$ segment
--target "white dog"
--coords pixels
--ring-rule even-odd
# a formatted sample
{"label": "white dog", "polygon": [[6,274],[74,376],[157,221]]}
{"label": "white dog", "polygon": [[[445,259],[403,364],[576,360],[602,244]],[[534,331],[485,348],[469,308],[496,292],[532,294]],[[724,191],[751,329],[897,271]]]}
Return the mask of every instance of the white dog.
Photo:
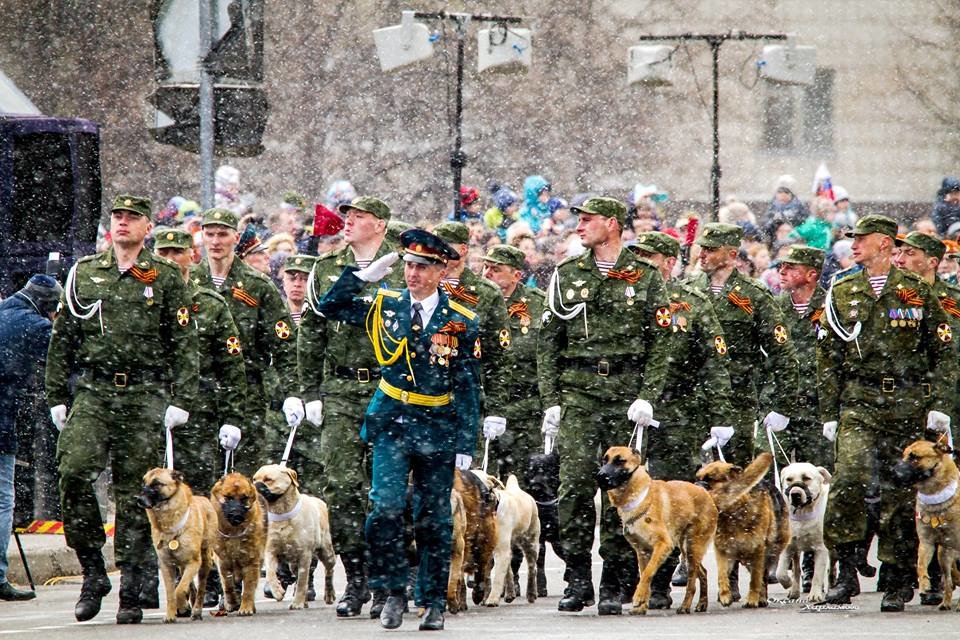
{"label": "white dog", "polygon": [[[809,602],[821,602],[825,599],[829,559],[829,555],[823,537],[824,516],[827,504],[831,475],[826,469],[807,463],[793,463],[781,470],[781,487],[788,506],[791,531],[791,540],[780,556],[777,571],[777,579],[783,587],[788,589],[788,598],[798,599],[801,592],[801,553],[812,551],[816,557],[809,598]],[[793,576],[788,572],[792,569]]]}
{"label": "white dog", "polygon": [[539,549],[540,527],[537,505],[534,499],[520,488],[516,477],[511,474],[507,479],[505,486],[495,477],[474,471],[496,494],[498,499],[497,512],[497,542],[494,552],[494,566],[490,590],[483,602],[484,606],[498,606],[506,586],[506,600],[510,603],[516,596],[511,564],[513,547],[519,547],[522,551],[527,565],[528,577],[526,590],[527,602],[534,603],[537,596],[536,580]]}

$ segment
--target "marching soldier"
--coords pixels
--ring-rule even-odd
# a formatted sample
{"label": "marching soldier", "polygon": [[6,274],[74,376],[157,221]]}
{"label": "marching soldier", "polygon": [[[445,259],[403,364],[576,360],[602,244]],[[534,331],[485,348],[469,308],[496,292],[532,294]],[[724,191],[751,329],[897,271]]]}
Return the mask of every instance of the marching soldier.
{"label": "marching soldier", "polygon": [[861,217],[852,231],[854,259],[863,269],[833,281],[825,301],[826,328],[817,344],[819,404],[824,436],[836,444],[836,466],[824,526],[826,544],[839,560],[838,586],[827,595],[828,603],[850,603],[850,597],[859,593],[856,565],[859,547],[868,530],[868,498],[879,502],[878,554],[883,595],[880,611],[901,611],[911,597],[917,552],[913,489],[897,487],[892,471],[905,445],[924,436],[924,413],[927,428],[946,432],[954,406],[957,374],[954,334],[949,319],[927,281],[893,266],[891,260],[897,228],[895,220],[878,214]]}
{"label": "marching soldier", "polygon": [[504,355],[502,363],[502,384],[514,400],[505,407],[504,416],[511,425],[510,430],[494,441],[490,472],[505,480],[509,474],[516,474],[520,479],[531,454],[536,453],[541,446],[540,425],[542,410],[539,399],[536,348],[546,295],[541,290],[521,284],[526,255],[519,249],[504,243],[490,248],[483,260],[483,277],[497,285],[501,290],[507,309],[511,334],[511,347]]}
{"label": "marching soldier", "polygon": [[420,630],[443,630],[451,547],[452,521],[449,501],[455,465],[463,470],[470,467],[480,413],[479,361],[482,357],[477,315],[438,289],[446,262],[460,257],[448,244],[426,231],[417,229],[403,232],[405,290],[378,288],[367,293],[367,285],[379,282],[398,258],[396,252],[380,257],[361,270],[349,265],[319,303],[319,310],[328,319],[366,327],[380,366],[381,376],[365,414],[361,437],[373,447],[372,507],[366,523],[366,537],[370,550],[370,585],[389,594],[380,616],[381,625],[389,629],[400,627],[405,606],[408,569],[404,531],[408,476],[412,475],[416,544],[420,559],[414,604],[424,609]]}
{"label": "marching soldier", "polygon": [[473,311],[479,316],[481,342],[484,354],[482,376],[484,403],[483,435],[490,440],[494,440],[505,432],[506,426],[505,414],[508,401],[508,388],[504,381],[504,360],[512,340],[506,306],[502,293],[497,285],[477,275],[467,266],[468,256],[469,229],[465,224],[458,222],[445,222],[436,226],[433,230],[437,237],[450,245],[460,258],[448,260],[442,287],[449,297]]}
{"label": "marching soldier", "polygon": [[[580,216],[577,231],[587,251],[560,263],[550,281],[538,344],[539,389],[544,412],[542,431],[547,436],[561,438],[559,515],[568,586],[557,607],[561,611],[579,611],[594,604],[591,555],[596,517],[594,502],[599,454],[611,445],[628,443],[633,428],[648,425],[653,417],[651,402],[660,398],[666,378],[671,318],[667,293],[657,267],[624,249],[620,239],[627,208],[614,198],[594,197],[570,210]],[[600,553],[603,558],[598,611],[602,615],[621,614],[620,584],[629,579],[630,564],[636,565],[635,554],[623,536],[620,519],[615,508],[602,496]]]}
{"label": "marching soldier", "polygon": [[[78,622],[91,619],[99,612],[102,598],[111,590],[100,549],[106,540],[93,482],[107,465],[111,466],[116,509],[115,555],[121,570],[119,624],[140,623],[143,614],[139,603],[143,565],[153,551],[147,514],[134,502],[145,470],[159,463],[164,446],[163,426],[169,429],[186,424],[196,396],[198,380],[197,336],[191,313],[192,299],[176,265],[145,250],[144,241],[151,228],[150,199],[122,194],[114,200],[111,212],[112,249],[81,259],[69,272],[63,298],[64,311],[56,318],[49,348],[46,372],[46,394],[53,422],[60,431],[58,450],[62,510],[67,544],[75,550],[85,575],[75,613]],[[79,374],[75,392],[71,394],[68,382],[73,374]]]}
{"label": "marching soldier", "polygon": [[[308,308],[302,318],[298,339],[298,362],[306,400],[307,422],[300,440],[304,443],[319,442],[319,447],[296,446],[297,462],[307,487],[320,491],[329,508],[331,535],[347,576],[347,589],[336,607],[338,617],[359,616],[363,604],[371,599],[365,575],[365,546],[363,529],[369,488],[369,451],[359,435],[365,410],[381,376],[381,368],[372,349],[368,347],[364,329],[341,321],[332,321],[321,314],[317,303],[347,267],[364,267],[394,250],[384,239],[391,212],[388,205],[377,197],[361,196],[338,208],[345,219],[345,248],[319,257],[308,279]],[[386,599],[386,592],[378,592],[370,615],[375,618]],[[387,286],[402,286],[402,274],[391,274],[384,279]],[[372,301],[378,283],[365,284],[364,292]]]}
{"label": "marching soldier", "polygon": [[306,304],[306,289],[312,267],[316,259],[316,257],[302,254],[285,257],[282,273],[284,295],[286,296],[287,305],[295,326],[299,327]]}
{"label": "marching soldier", "polygon": [[[679,242],[669,235],[658,232],[648,232],[638,236],[634,252],[657,267],[666,284],[669,300],[671,338],[670,355],[673,366],[669,367],[663,393],[656,403],[660,427],[648,430],[645,457],[651,476],[659,480],[692,480],[695,471],[700,465],[700,442],[712,426],[731,426],[733,415],[729,374],[726,368],[727,349],[720,323],[706,294],[682,283],[672,275],[680,252]],[[679,549],[675,549],[652,579],[649,607],[653,609],[668,609],[671,605],[670,584],[673,571],[678,566]],[[680,571],[675,582],[686,585],[686,571]],[[632,575],[628,588],[637,581]],[[620,589],[632,596],[632,589]]]}
{"label": "marching soldier", "polygon": [[270,397],[265,386],[269,368],[273,367],[279,379],[281,395],[285,397],[282,408],[289,425],[299,424],[304,415],[296,364],[296,342],[295,327],[278,290],[269,277],[251,268],[236,257],[234,250],[239,238],[237,215],[228,209],[215,208],[204,211],[202,225],[206,258],[193,268],[191,274],[194,284],[219,292],[227,302],[236,325],[245,367],[247,386],[245,409],[245,435],[237,465],[239,470],[249,475],[269,459],[266,428]]}

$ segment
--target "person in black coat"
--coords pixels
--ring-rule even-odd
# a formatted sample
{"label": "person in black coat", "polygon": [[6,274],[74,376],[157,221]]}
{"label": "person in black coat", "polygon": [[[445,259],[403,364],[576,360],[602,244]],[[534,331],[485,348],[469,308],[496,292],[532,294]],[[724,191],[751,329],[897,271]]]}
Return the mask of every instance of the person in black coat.
{"label": "person in black coat", "polygon": [[22,405],[30,402],[30,389],[37,387],[36,374],[43,371],[54,316],[62,290],[55,278],[39,274],[31,277],[26,286],[7,299],[0,302],[0,600],[25,600],[35,597],[35,592],[15,589],[6,579],[8,542],[11,534],[14,504],[14,471],[17,448],[17,416]]}

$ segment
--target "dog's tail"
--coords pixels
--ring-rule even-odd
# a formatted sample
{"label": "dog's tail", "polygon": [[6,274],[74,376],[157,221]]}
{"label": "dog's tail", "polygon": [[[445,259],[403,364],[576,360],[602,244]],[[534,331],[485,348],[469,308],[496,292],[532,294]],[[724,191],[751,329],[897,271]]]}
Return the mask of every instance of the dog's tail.
{"label": "dog's tail", "polygon": [[729,510],[744,496],[757,486],[761,481],[772,464],[773,456],[768,452],[762,452],[749,464],[737,478],[726,486],[719,492],[711,494],[719,511]]}
{"label": "dog's tail", "polygon": [[514,474],[510,474],[507,479],[506,484],[506,489],[509,491],[515,491],[520,489],[518,479]]}

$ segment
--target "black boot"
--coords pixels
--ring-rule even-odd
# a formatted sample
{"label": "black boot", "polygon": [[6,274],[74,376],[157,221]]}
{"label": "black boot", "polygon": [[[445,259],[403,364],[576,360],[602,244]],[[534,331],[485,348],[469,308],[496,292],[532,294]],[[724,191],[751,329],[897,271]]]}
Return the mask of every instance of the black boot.
{"label": "black boot", "polygon": [[207,608],[219,606],[222,593],[222,586],[218,569],[216,565],[212,566],[207,578],[203,602],[203,606]]}
{"label": "black boot", "polygon": [[731,565],[728,575],[729,579],[732,602],[739,602],[741,599],[741,594],[739,588],[739,570],[740,564],[738,561],[734,561]]}
{"label": "black boot", "polygon": [[906,601],[913,598],[913,591],[909,581],[909,570],[884,562],[880,566],[881,579],[884,586],[884,590],[880,608],[881,612],[900,612],[904,611]]}
{"label": "black boot", "polygon": [[369,615],[371,619],[379,619],[381,613],[388,597],[388,592],[384,590],[380,590],[374,589],[372,592],[372,600]]}
{"label": "black boot", "polygon": [[426,607],[419,626],[419,630],[431,630],[438,631],[444,629],[444,615],[440,608],[441,607],[431,605]]}
{"label": "black boot", "polygon": [[678,557],[675,555],[670,555],[663,563],[653,577],[651,581],[651,589],[648,604],[648,609],[668,609],[672,606],[671,587],[671,578],[677,565]]}
{"label": "black boot", "polygon": [[815,568],[815,554],[811,551],[807,551],[802,554],[801,567],[801,581],[802,593],[809,593],[812,586],[812,580]]}
{"label": "black boot", "polygon": [[407,607],[406,595],[403,589],[389,595],[380,614],[379,618],[382,626],[387,629],[394,629],[399,627],[402,623],[403,614]]}
{"label": "black boot", "polygon": [[76,553],[82,568],[84,577],[80,595],[75,607],[75,618],[80,622],[90,620],[100,612],[102,598],[111,591],[111,584],[106,572],[102,554],[99,549],[77,549]]}
{"label": "black boot", "polygon": [[142,573],[139,567],[128,565],[121,565],[121,577],[119,595],[119,607],[116,617],[117,624],[138,624],[142,621],[143,613],[140,604],[140,596],[142,584]]}
{"label": "black boot", "polygon": [[604,560],[601,575],[599,591],[598,614],[602,616],[607,615],[622,615],[622,605],[620,599],[620,575],[621,569],[620,562],[616,560]]}
{"label": "black boot", "polygon": [[838,573],[836,586],[829,590],[824,601],[829,604],[851,604],[851,598],[860,594],[860,588],[857,570],[858,552],[858,542],[837,545],[833,554],[838,562]]}
{"label": "black boot", "polygon": [[671,581],[672,586],[681,587],[686,587],[688,578],[687,573],[687,567],[685,562],[678,565]]}
{"label": "black boot", "polygon": [[863,544],[858,544],[857,551],[857,570],[860,575],[871,578],[876,576],[877,572],[877,568],[869,564],[867,558],[867,546]]}
{"label": "black boot", "polygon": [[314,575],[319,561],[316,555],[312,556],[310,569],[308,574],[307,601],[312,602],[316,600],[316,591],[314,585]]}
{"label": "black boot", "polygon": [[[367,585],[363,554],[345,553],[339,556],[346,572],[347,582],[346,589],[336,608],[337,617],[345,618],[358,616],[361,612],[362,606],[372,598]],[[371,610],[371,616],[375,613]]]}
{"label": "black boot", "polygon": [[34,599],[36,596],[36,592],[31,590],[30,591],[17,589],[8,582],[0,583],[0,600],[7,601],[22,601]]}
{"label": "black boot", "polygon": [[921,605],[939,605],[943,598],[943,594],[942,571],[938,559],[935,554],[928,568],[928,573],[930,581],[930,590],[920,594],[920,601]]}
{"label": "black boot", "polygon": [[589,556],[585,558],[573,560],[567,565],[568,584],[563,597],[558,603],[558,611],[567,612],[578,612],[595,604],[595,597],[591,572],[591,560]]}
{"label": "black boot", "polygon": [[148,558],[141,564],[141,589],[139,597],[140,605],[141,609],[158,609],[160,605],[158,589],[159,585],[159,579],[158,564],[156,555],[151,548]]}
{"label": "black boot", "polygon": [[632,602],[634,593],[639,579],[639,569],[635,557],[631,556],[629,559],[625,560],[622,564],[620,576],[620,600],[622,604],[628,604]]}

